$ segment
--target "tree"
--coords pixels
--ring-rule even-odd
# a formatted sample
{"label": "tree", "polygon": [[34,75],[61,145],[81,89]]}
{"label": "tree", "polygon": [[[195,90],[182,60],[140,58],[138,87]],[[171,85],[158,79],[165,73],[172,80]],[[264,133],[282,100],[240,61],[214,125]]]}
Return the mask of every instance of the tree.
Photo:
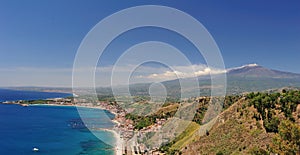
{"label": "tree", "polygon": [[278,131],[278,126],[280,122],[278,118],[279,117],[274,117],[270,119],[265,119],[264,122],[264,126],[267,132],[273,132],[277,133]]}
{"label": "tree", "polygon": [[275,135],[274,139],[273,137],[273,142],[271,145],[271,152],[275,153],[284,154],[300,154],[300,126],[296,124],[295,124],[289,120],[283,120],[280,124],[278,129],[279,131],[279,133]]}

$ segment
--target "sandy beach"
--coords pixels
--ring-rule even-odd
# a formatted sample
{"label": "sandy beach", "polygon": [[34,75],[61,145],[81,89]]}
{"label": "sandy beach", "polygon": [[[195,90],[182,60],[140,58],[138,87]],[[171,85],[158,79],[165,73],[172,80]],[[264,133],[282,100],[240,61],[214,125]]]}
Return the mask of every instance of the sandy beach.
{"label": "sandy beach", "polygon": [[122,153],[122,147],[123,141],[120,137],[120,135],[116,132],[118,131],[112,130],[107,130],[113,133],[115,138],[116,139],[114,149],[115,147],[115,154],[117,155],[121,155]]}

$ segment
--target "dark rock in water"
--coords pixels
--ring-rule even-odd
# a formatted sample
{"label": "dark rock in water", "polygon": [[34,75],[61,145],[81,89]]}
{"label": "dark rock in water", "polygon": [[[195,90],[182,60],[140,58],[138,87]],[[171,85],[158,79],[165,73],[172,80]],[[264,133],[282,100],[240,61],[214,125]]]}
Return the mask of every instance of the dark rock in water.
{"label": "dark rock in water", "polygon": [[87,141],[84,141],[80,143],[81,147],[82,147],[83,151],[80,152],[81,155],[86,154],[86,155],[95,154],[101,150],[103,153],[103,151],[106,152],[107,150],[107,153],[112,152],[110,151],[114,149],[114,147],[107,144],[100,140],[91,140]]}

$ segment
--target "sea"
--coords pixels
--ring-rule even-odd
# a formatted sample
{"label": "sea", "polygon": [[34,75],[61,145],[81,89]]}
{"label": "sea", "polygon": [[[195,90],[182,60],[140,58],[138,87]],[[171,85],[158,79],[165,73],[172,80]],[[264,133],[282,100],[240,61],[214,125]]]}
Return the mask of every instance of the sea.
{"label": "sea", "polygon": [[[19,100],[28,100],[65,97],[69,96],[72,94],[60,93],[55,93],[28,91],[11,90],[5,89],[0,89],[0,151],[0,155],[35,155],[39,154],[44,155],[110,155],[115,154],[113,146],[108,144],[113,144],[115,140],[113,133],[106,130],[102,130],[90,131],[82,122],[83,119],[92,120],[96,120],[97,127],[107,129],[112,128],[114,124],[111,119],[115,118],[113,114],[105,110],[98,109],[84,108],[79,109],[81,113],[85,113],[88,115],[80,115],[76,107],[66,106],[57,106],[37,105],[24,107],[16,104],[2,104],[1,102]],[[38,151],[33,151],[34,147],[38,149]],[[82,118],[79,116],[85,116],[88,118]]]}

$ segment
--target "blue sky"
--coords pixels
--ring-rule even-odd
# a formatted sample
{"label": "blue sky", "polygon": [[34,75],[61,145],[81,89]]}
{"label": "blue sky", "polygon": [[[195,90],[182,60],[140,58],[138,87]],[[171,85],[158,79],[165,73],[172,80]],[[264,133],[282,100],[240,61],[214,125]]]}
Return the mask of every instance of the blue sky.
{"label": "blue sky", "polygon": [[[120,1],[80,1],[38,0],[18,1],[0,1],[0,69],[1,73],[0,80],[0,86],[19,86],[23,85],[40,86],[71,86],[71,70],[77,49],[85,35],[89,32],[92,27],[104,18],[116,12],[129,7],[148,4],[169,6],[186,12],[201,22],[211,34],[220,48],[226,68],[239,66],[250,63],[257,63],[263,66],[274,69],[299,73],[300,43],[300,1],[294,1],[240,1],[236,0],[230,1],[168,1],[142,1],[138,0]],[[127,48],[142,41],[155,40],[171,43],[184,52],[193,64],[200,64],[205,63],[201,55],[197,54],[196,50],[188,41],[173,33],[164,30],[152,28],[143,28],[133,30],[119,37],[107,50],[100,62],[103,67],[112,65],[122,52]]]}

